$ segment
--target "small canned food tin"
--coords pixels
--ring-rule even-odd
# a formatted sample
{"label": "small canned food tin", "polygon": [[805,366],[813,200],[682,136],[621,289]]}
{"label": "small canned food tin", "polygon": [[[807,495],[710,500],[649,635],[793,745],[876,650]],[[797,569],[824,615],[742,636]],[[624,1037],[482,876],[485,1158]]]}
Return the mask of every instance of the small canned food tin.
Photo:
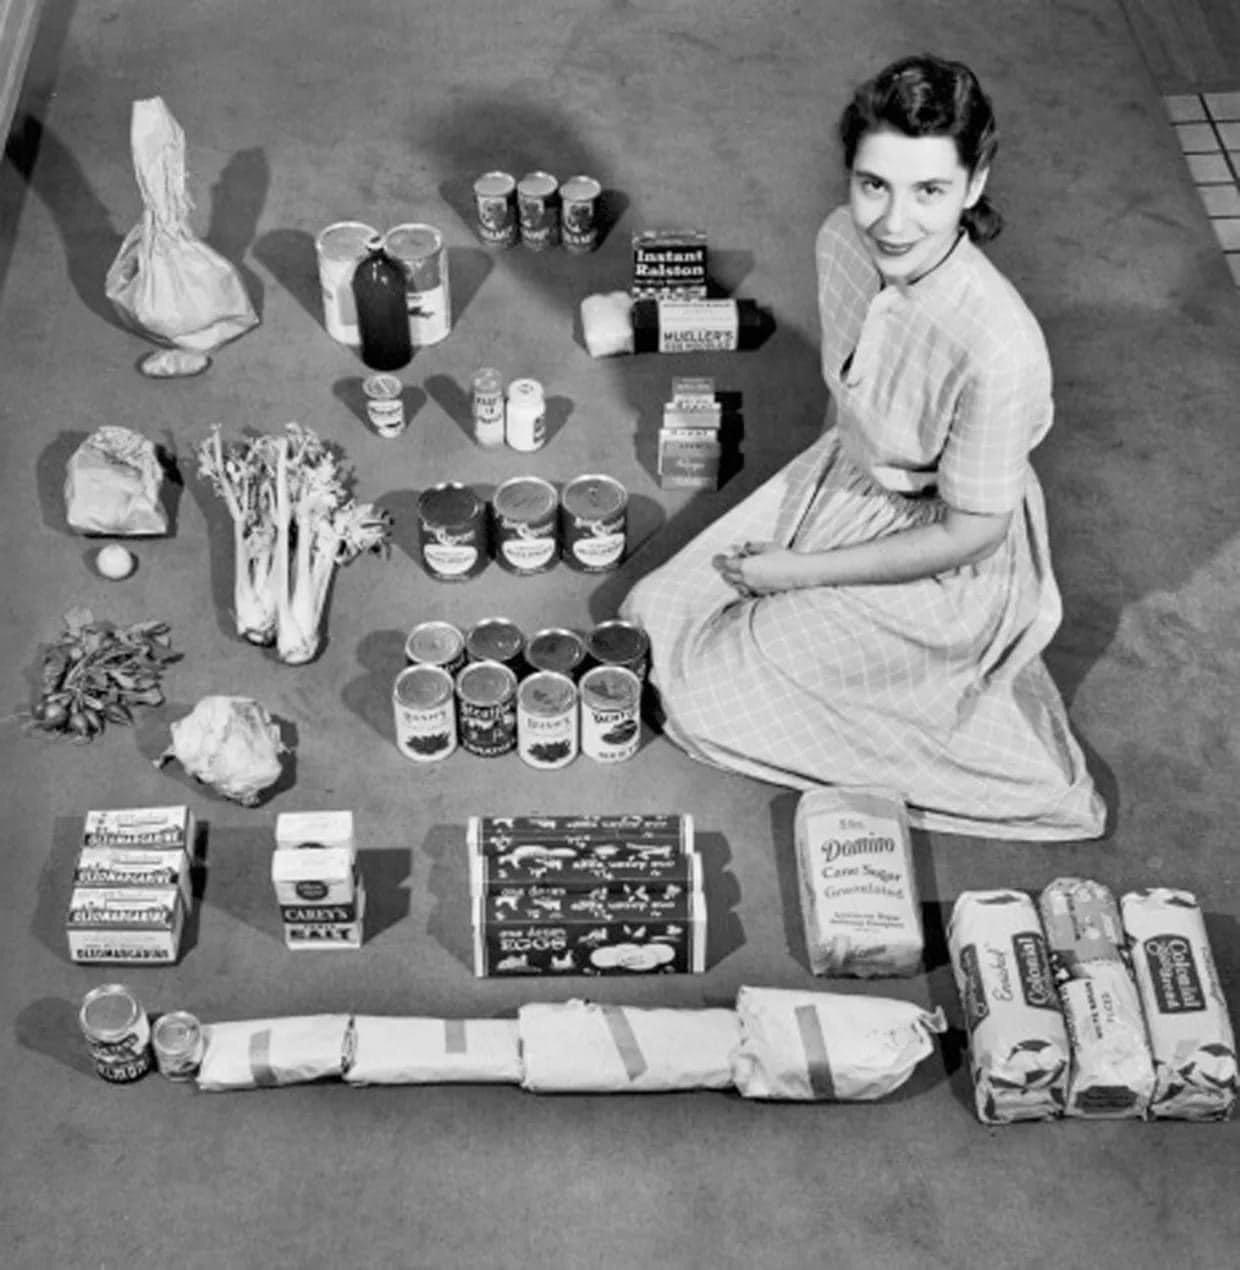
{"label": "small canned food tin", "polygon": [[522,671],[525,640],[523,632],[514,622],[502,617],[492,617],[480,621],[470,628],[465,637],[467,662],[494,661],[504,665],[515,673]]}
{"label": "small canned food tin", "polygon": [[505,481],[495,491],[492,501],[495,557],[500,566],[515,574],[534,574],[544,572],[555,565],[559,556],[558,501],[555,488],[545,480],[531,476],[519,476]]}
{"label": "small canned food tin", "polygon": [[531,452],[540,449],[546,440],[546,410],[544,390],[540,382],[532,378],[518,378],[508,385],[505,428],[505,438],[510,448],[524,452]]}
{"label": "small canned food tin", "polygon": [[627,517],[628,495],[623,485],[609,476],[592,474],[577,477],[565,486],[561,496],[562,518],[562,553],[566,563],[581,572],[605,572],[619,567],[624,558],[627,544]]}
{"label": "small canned food tin", "polygon": [[576,686],[569,677],[555,672],[541,671],[528,676],[519,684],[517,696],[517,732],[519,757],[531,767],[550,770],[567,766],[577,755],[579,747],[579,724]]}
{"label": "small canned food tin", "polygon": [[565,180],[560,188],[561,210],[561,235],[564,248],[571,253],[584,254],[592,251],[597,247],[599,238],[598,215],[599,200],[602,192],[600,183],[591,176],[579,175]]}
{"label": "small canned food tin", "polygon": [[341,343],[354,347],[360,346],[360,334],[355,300],[352,288],[353,276],[359,263],[367,254],[367,242],[378,233],[370,226],[360,222],[346,221],[329,225],[320,232],[316,240],[316,249],[322,297],[324,326],[329,336]]}
{"label": "small canned food tin", "polygon": [[398,674],[392,689],[396,744],[404,755],[416,762],[432,762],[448,757],[458,746],[453,676],[440,666],[420,664],[408,667]]}
{"label": "small canned food tin", "polygon": [[205,1035],[199,1020],[190,1012],[179,1011],[160,1015],[152,1027],[152,1044],[156,1065],[160,1074],[173,1081],[188,1081],[195,1076],[201,1064],[205,1048]]}
{"label": "small canned food tin", "polygon": [[525,174],[517,184],[517,197],[521,239],[523,244],[535,251],[544,250],[557,245],[560,241],[560,220],[559,187],[557,179],[549,173],[540,170]]}
{"label": "small canned food tin", "polygon": [[584,673],[580,685],[580,743],[582,753],[596,762],[615,763],[632,758],[639,748],[641,739],[641,708],[642,682],[634,672],[620,665],[600,665]]}
{"label": "small canned food tin", "polygon": [[152,1063],[150,1023],[145,1010],[130,989],[120,984],[106,984],[92,990],[84,997],[79,1013],[79,1022],[97,1073],[102,1079],[115,1084],[130,1083],[139,1079],[151,1069]]}
{"label": "small canned food tin", "polygon": [[418,503],[419,536],[424,566],[431,576],[443,581],[461,581],[474,577],[484,569],[488,560],[485,504],[473,489],[451,481],[437,485],[423,492]]}
{"label": "small canned food tin", "polygon": [[427,224],[409,223],[390,229],[383,240],[384,250],[404,268],[406,275],[406,301],[411,345],[416,348],[438,344],[450,333],[452,319],[447,253],[441,231]]}
{"label": "small canned food tin", "polygon": [[489,448],[502,445],[505,440],[505,397],[503,380],[499,370],[487,367],[478,370],[471,380],[471,404],[475,440],[481,446]]}
{"label": "small canned food tin", "polygon": [[363,382],[363,391],[365,395],[369,421],[377,434],[386,438],[393,438],[405,431],[406,421],[402,397],[403,387],[399,378],[386,372],[366,377]]}
{"label": "small canned food tin", "polygon": [[457,676],[456,691],[461,746],[469,753],[484,757],[495,757],[509,752],[517,747],[517,677],[510,668],[496,661],[479,661],[467,665]]}
{"label": "small canned food tin", "polygon": [[578,675],[586,656],[585,641],[573,631],[565,628],[548,628],[535,633],[528,641],[525,652],[525,661],[532,671],[553,671],[575,679]]}
{"label": "small canned food tin", "polygon": [[508,173],[496,170],[485,173],[477,178],[473,185],[477,222],[477,230],[480,240],[488,246],[505,248],[516,244],[519,237],[519,226],[516,196],[516,179]]}
{"label": "small canned food tin", "polygon": [[414,625],[405,642],[405,658],[410,665],[419,664],[437,666],[454,675],[466,662],[464,636],[458,628],[449,622],[440,620],[430,620]]}
{"label": "small canned food tin", "polygon": [[586,640],[588,657],[593,666],[618,665],[632,671],[644,682],[648,674],[650,650],[649,639],[645,631],[635,624],[621,619],[614,619],[599,624],[590,631]]}

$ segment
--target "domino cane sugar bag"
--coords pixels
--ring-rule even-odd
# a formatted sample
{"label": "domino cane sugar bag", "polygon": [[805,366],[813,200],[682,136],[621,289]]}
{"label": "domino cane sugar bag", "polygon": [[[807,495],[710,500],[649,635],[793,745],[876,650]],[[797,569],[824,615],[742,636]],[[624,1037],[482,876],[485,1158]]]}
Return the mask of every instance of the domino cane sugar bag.
{"label": "domino cane sugar bag", "polygon": [[204,1028],[205,1052],[196,1078],[199,1088],[205,1091],[223,1091],[288,1085],[342,1076],[351,1034],[349,1015],[318,1015],[207,1024]]}
{"label": "domino cane sugar bag", "polygon": [[518,1025],[515,1019],[451,1019],[357,1015],[353,1020],[353,1043],[351,1057],[343,1078],[350,1084],[520,1083],[523,1074]]}

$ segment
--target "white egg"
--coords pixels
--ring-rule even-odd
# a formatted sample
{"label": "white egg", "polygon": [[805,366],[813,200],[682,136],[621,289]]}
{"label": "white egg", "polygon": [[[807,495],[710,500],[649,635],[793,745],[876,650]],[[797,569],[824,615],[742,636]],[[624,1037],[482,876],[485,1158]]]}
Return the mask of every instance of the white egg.
{"label": "white egg", "polygon": [[100,549],[96,559],[97,568],[104,577],[114,580],[120,580],[130,575],[136,566],[136,559],[129,550],[118,544],[110,544]]}

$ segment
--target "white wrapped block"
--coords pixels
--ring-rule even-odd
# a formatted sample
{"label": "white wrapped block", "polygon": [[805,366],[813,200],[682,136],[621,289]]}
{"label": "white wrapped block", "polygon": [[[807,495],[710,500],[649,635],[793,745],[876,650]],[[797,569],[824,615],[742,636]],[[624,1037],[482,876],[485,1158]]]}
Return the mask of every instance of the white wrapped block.
{"label": "white wrapped block", "polygon": [[523,1075],[518,1025],[515,1019],[448,1019],[424,1017],[394,1017],[359,1015],[353,1018],[353,1050],[344,1078],[352,1086],[372,1085],[452,1083],[520,1083]]}
{"label": "white wrapped block", "polygon": [[200,1090],[220,1091],[281,1086],[342,1076],[350,1037],[350,1016],[346,1014],[318,1015],[215,1023],[204,1025],[205,1052],[196,1079]]}

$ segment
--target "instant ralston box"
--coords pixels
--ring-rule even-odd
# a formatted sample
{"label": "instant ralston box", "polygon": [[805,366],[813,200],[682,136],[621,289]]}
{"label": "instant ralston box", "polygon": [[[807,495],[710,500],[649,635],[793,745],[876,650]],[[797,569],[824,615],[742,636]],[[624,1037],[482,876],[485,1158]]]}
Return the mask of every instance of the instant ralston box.
{"label": "instant ralston box", "polygon": [[708,259],[707,235],[701,230],[651,230],[635,232],[632,237],[633,255],[633,275],[631,294],[634,299],[705,299],[708,291],[707,263]]}
{"label": "instant ralston box", "polygon": [[72,892],[66,926],[70,956],[77,963],[109,963],[170,964],[178,959],[186,908],[179,887],[173,886],[77,886]]}
{"label": "instant ralston box", "polygon": [[363,941],[364,891],[357,865],[352,813],[348,811],[281,813],[276,821],[276,848],[272,856],[271,876],[281,916],[285,941],[288,948],[360,948]]}

